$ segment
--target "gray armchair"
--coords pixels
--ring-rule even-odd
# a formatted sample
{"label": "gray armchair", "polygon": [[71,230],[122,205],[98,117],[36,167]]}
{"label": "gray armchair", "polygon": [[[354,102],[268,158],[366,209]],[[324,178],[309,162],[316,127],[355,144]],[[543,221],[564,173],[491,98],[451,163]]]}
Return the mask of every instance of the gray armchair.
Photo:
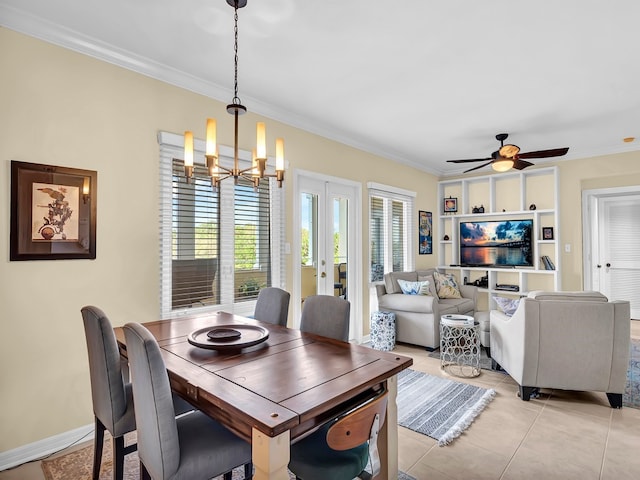
{"label": "gray armchair", "polygon": [[521,300],[515,313],[510,317],[499,311],[494,310],[490,312],[491,346],[491,355],[495,367],[502,367],[518,383],[522,400],[527,401],[540,388],[605,392],[612,408],[621,408],[629,359],[630,325],[630,304],[626,301],[608,301],[605,296],[597,292],[546,292],[536,291]]}

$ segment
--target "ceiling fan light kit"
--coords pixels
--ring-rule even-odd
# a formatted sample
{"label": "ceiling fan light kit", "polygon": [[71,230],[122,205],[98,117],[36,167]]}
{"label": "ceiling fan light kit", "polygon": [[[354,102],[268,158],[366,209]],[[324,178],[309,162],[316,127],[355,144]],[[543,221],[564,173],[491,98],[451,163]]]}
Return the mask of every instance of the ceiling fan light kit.
{"label": "ceiling fan light kit", "polygon": [[491,165],[492,169],[497,172],[505,172],[511,169],[521,170],[534,164],[523,159],[543,158],[547,158],[565,155],[569,151],[569,147],[537,151],[524,153],[520,153],[520,147],[513,144],[503,144],[508,137],[508,133],[501,133],[494,136],[500,143],[500,148],[492,153],[490,157],[477,159],[451,160],[447,160],[447,162],[454,163],[464,163],[485,161],[486,163],[467,170],[462,173],[466,173]]}
{"label": "ceiling fan light kit", "polygon": [[494,171],[499,172],[505,172],[511,169],[514,165],[514,161],[510,159],[506,158],[500,158],[502,159],[497,159],[492,162],[491,166]]}

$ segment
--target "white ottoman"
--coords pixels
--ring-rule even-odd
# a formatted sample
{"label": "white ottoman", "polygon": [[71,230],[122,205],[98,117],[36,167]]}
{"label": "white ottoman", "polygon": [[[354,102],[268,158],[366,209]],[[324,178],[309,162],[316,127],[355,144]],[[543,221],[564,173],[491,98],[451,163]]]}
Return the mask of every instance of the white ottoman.
{"label": "white ottoman", "polygon": [[394,312],[376,311],[371,314],[370,325],[370,334],[372,346],[374,349],[384,351],[391,351],[395,347],[396,333],[395,324],[396,316]]}

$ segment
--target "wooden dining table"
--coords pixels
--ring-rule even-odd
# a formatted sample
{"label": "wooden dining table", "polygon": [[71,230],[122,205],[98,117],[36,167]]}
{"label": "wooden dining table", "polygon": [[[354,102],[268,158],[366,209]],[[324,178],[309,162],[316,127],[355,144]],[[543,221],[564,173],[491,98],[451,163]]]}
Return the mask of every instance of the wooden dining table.
{"label": "wooden dining table", "polygon": [[[395,479],[398,471],[397,448],[397,412],[396,408],[397,374],[412,365],[412,358],[391,352],[378,351],[365,346],[340,341],[223,312],[144,323],[159,343],[173,391],[250,443],[256,480],[289,480],[287,468],[290,456],[290,444],[310,433],[319,426],[386,390],[389,394],[386,421],[379,435],[379,444],[382,468],[379,479]],[[266,329],[266,338],[255,345],[232,348],[214,340],[208,346],[201,335],[193,334],[216,328],[229,328],[240,332]],[[122,357],[127,357],[125,337],[121,327],[116,327],[115,332]],[[256,336],[246,335],[250,340]]]}

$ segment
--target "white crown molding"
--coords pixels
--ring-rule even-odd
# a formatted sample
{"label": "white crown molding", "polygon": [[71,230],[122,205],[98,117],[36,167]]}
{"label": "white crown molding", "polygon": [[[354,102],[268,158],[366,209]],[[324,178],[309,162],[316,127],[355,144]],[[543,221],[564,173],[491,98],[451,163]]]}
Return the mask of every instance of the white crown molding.
{"label": "white crown molding", "polygon": [[[42,18],[5,5],[0,5],[0,24],[5,27],[50,43],[141,74],[222,102],[232,98],[233,92],[229,89],[178,70],[166,65],[132,53],[72,30],[50,22]],[[299,116],[245,95],[245,103],[251,106],[251,111],[266,117],[349,146],[435,175],[440,173],[428,168],[380,145],[373,145],[365,139],[357,139],[350,137],[332,127],[321,124],[306,117]]]}
{"label": "white crown molding", "polygon": [[[50,22],[40,17],[6,5],[0,5],[0,25],[13,30],[97,59],[225,103],[233,94],[232,90],[195,76],[187,74],[174,68],[122,49],[72,30]],[[251,105],[251,111],[263,116],[377,156],[440,177],[462,174],[463,169],[453,172],[437,168],[431,168],[405,157],[400,153],[380,144],[372,144],[370,140],[351,136],[335,128],[304,116],[296,115],[275,106],[244,95],[246,104]],[[569,155],[558,160],[563,161],[640,150],[640,143],[634,142],[605,150],[591,151],[571,151]]]}

